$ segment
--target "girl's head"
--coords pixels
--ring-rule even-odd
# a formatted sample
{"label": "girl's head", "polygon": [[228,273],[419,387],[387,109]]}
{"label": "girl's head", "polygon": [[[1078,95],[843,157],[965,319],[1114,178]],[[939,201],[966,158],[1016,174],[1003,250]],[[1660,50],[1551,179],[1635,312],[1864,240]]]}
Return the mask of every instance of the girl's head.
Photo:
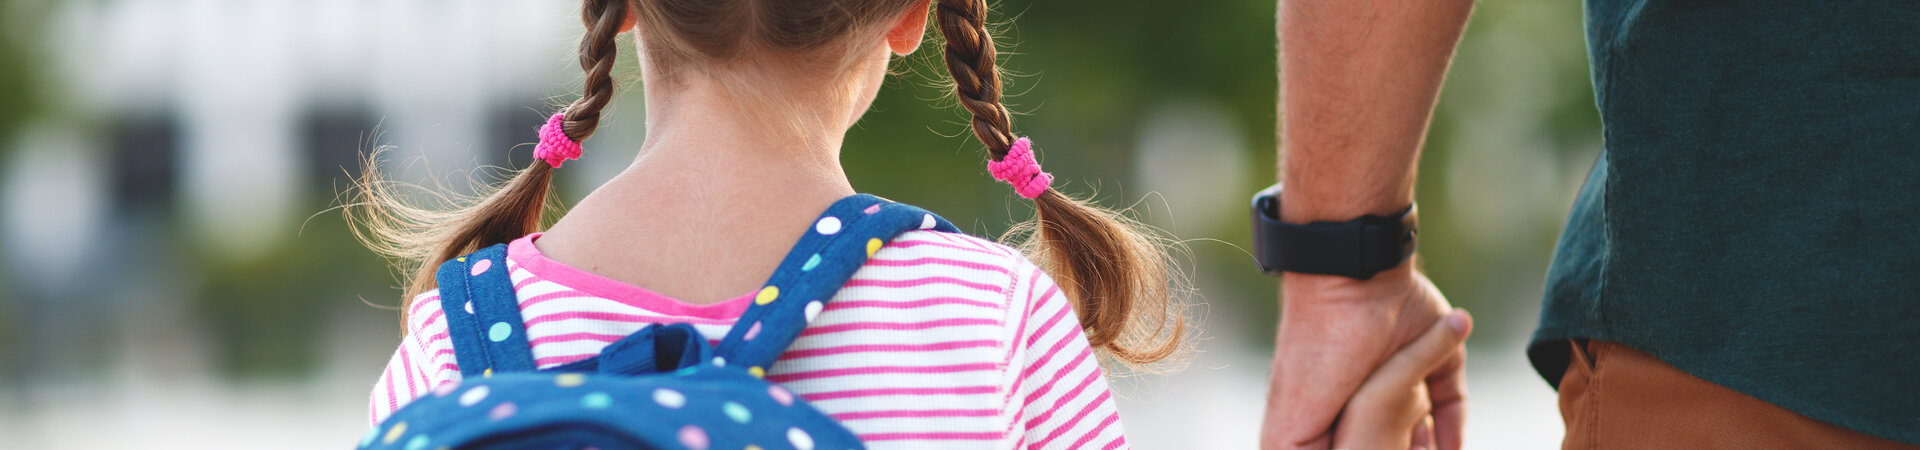
{"label": "girl's head", "polygon": [[[995,44],[987,28],[987,0],[584,0],[582,14],[587,30],[578,50],[585,76],[582,96],[566,107],[559,128],[574,141],[583,141],[597,129],[600,115],[616,91],[611,69],[619,56],[616,43],[629,29],[636,33],[649,102],[691,85],[726,93],[727,98],[760,111],[782,111],[772,97],[832,100],[851,108],[843,115],[768,122],[843,134],[869,105],[885,74],[889,54],[910,54],[920,43],[931,8],[932,19],[945,41],[943,57],[960,104],[970,113],[973,135],[986,146],[988,159],[1000,162],[1016,144],[1009,111],[1003,104]],[[1071,300],[1091,343],[1127,363],[1149,363],[1169,356],[1184,343],[1181,312],[1170,285],[1176,278],[1165,241],[1122,215],[1047,189],[1034,195],[1037,219],[1014,227],[1008,235],[1022,237],[1022,250],[1052,276]],[[489,245],[507,242],[540,229],[553,166],[536,161],[487,194],[447,210],[411,206],[380,175],[371,156],[358,183],[359,203],[348,211],[364,243],[395,260],[410,277],[407,299],[433,288],[436,264]]]}

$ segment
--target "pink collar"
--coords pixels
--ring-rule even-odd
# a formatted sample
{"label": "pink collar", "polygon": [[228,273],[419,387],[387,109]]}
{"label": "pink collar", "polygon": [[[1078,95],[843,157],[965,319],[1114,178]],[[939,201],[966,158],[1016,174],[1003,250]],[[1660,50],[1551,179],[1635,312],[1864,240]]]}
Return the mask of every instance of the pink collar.
{"label": "pink collar", "polygon": [[616,301],[636,307],[669,315],[721,320],[734,320],[741,316],[752,299],[753,293],[716,303],[703,305],[692,304],[633,285],[608,278],[549,259],[533,244],[543,233],[533,233],[509,243],[508,258],[535,278],[550,281],[587,294]]}

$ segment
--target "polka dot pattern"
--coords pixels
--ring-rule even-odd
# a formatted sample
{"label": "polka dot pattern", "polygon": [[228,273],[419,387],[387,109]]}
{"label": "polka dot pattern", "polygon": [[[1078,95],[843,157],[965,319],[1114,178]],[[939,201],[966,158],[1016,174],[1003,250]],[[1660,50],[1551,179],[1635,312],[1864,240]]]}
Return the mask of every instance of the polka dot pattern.
{"label": "polka dot pattern", "polygon": [[817,253],[810,256],[810,257],[803,265],[801,269],[803,271],[810,271],[819,265],[822,261],[821,256]]}
{"label": "polka dot pattern", "polygon": [[822,235],[833,235],[838,233],[842,228],[842,222],[836,217],[829,216],[821,218],[816,224],[815,231]]}
{"label": "polka dot pattern", "polygon": [[492,261],[489,259],[482,259],[477,261],[471,266],[470,275],[477,277],[487,272],[493,265]]}
{"label": "polka dot pattern", "polygon": [[743,339],[749,341],[753,340],[762,331],[762,322],[755,321],[750,327],[743,336]]}
{"label": "polka dot pattern", "polygon": [[755,302],[756,304],[763,305],[769,304],[777,299],[779,295],[779,290],[777,286],[766,286],[756,295]]}
{"label": "polka dot pattern", "polygon": [[863,210],[864,213],[870,215],[877,213],[881,210],[881,205],[876,204],[870,206]]}
{"label": "polka dot pattern", "polygon": [[604,392],[593,392],[585,395],[581,399],[581,407],[589,409],[606,409],[612,405],[613,401],[612,397],[608,394]]}
{"label": "polka dot pattern", "polygon": [[867,242],[866,249],[866,254],[870,259],[884,244],[884,242],[877,238],[872,238]]}
{"label": "polka dot pattern", "polygon": [[810,435],[802,429],[795,427],[790,427],[787,432],[787,436],[790,444],[797,450],[813,450],[815,442]]}
{"label": "polka dot pattern", "polygon": [[[724,417],[727,421],[717,422],[695,420],[694,424],[680,425],[673,437],[680,445],[689,449],[709,449],[717,445],[711,432],[736,433],[739,429],[716,427],[723,423],[732,426],[754,426],[757,413],[745,403],[731,400],[719,402],[717,411],[709,409],[704,411],[688,410],[685,414],[716,414],[713,419]],[[406,450],[424,450],[435,447],[430,426],[410,435],[407,421],[398,421],[384,430],[379,425],[369,429],[360,440],[360,447],[370,446],[377,439],[388,446],[398,443]],[[681,390],[658,388],[652,391],[652,400],[660,406],[670,409],[685,409],[695,405]],[[613,410],[618,398],[608,392],[595,390],[578,396],[579,408],[591,410]],[[492,387],[487,384],[473,383],[456,397],[463,407],[484,404],[491,396]],[[790,426],[785,429],[786,445],[794,449],[811,450],[817,446],[814,436],[805,428]],[[503,421],[517,417],[522,412],[516,402],[502,402],[488,407],[486,417],[491,421]],[[582,386],[589,380],[586,375],[578,373],[564,373],[550,377],[554,385],[563,388]],[[781,406],[793,406],[795,398],[791,392],[777,385],[768,385],[767,394]],[[761,446],[749,444],[739,448],[765,450]],[[778,419],[768,425],[788,426]],[[763,368],[753,366],[752,371],[759,375]],[[445,383],[442,388],[456,386],[456,383]],[[519,420],[540,420],[531,416]],[[552,406],[540,406],[538,411]]]}
{"label": "polka dot pattern", "polygon": [[677,431],[677,439],[681,445],[694,450],[703,450],[709,447],[710,443],[708,436],[704,430],[697,426],[693,425],[685,425]]}
{"label": "polka dot pattern", "polygon": [[488,415],[489,419],[496,421],[506,419],[514,416],[517,412],[517,404],[510,402],[505,402],[495,406],[490,410]]}
{"label": "polka dot pattern", "polygon": [[735,422],[742,424],[746,424],[751,421],[752,415],[749,409],[743,405],[735,402],[728,401],[722,404],[722,412]]}
{"label": "polka dot pattern", "polygon": [[761,367],[757,366],[753,366],[748,369],[749,374],[757,378],[765,378],[765,370]]}
{"label": "polka dot pattern", "polygon": [[807,322],[810,323],[815,320],[824,308],[824,303],[819,300],[810,301],[805,307],[804,317]]}
{"label": "polka dot pattern", "polygon": [[382,444],[392,444],[398,440],[402,436],[403,436],[407,428],[407,422],[402,421],[395,424],[388,431],[382,439]]}
{"label": "polka dot pattern", "polygon": [[937,220],[934,215],[930,214],[924,214],[922,221],[918,229],[923,230],[931,229],[937,226]]}
{"label": "polka dot pattern", "polygon": [[489,339],[494,342],[502,342],[512,335],[512,327],[508,324],[504,322],[497,322],[489,328]]}
{"label": "polka dot pattern", "polygon": [[490,393],[488,386],[483,385],[476,386],[468,390],[459,397],[459,404],[462,406],[472,406],[484,400]]}
{"label": "polka dot pattern", "polygon": [[657,404],[670,409],[679,409],[686,405],[687,399],[685,395],[675,390],[664,388],[660,388],[653,391],[652,397]]}
{"label": "polka dot pattern", "polygon": [[783,406],[791,406],[793,402],[793,396],[791,392],[778,385],[770,385],[768,392],[770,397]]}

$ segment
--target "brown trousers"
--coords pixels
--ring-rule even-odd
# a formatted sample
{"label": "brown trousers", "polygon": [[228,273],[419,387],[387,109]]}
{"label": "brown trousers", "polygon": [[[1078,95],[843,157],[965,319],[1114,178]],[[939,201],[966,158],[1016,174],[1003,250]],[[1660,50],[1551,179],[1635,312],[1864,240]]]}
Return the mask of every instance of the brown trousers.
{"label": "brown trousers", "polygon": [[1920,449],[1856,432],[1808,418],[1766,402],[1689,375],[1648,354],[1621,344],[1598,340],[1573,343],[1573,356],[1559,388],[1559,407],[1567,428],[1563,449],[1677,449],[1738,448],[1747,449]]}

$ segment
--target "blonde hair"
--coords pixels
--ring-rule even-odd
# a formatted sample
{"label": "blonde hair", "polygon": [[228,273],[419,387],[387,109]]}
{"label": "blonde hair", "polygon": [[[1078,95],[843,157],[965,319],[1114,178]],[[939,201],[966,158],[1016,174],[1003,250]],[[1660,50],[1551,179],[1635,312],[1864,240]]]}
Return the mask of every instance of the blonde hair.
{"label": "blonde hair", "polygon": [[[644,33],[653,63],[667,66],[732,60],[757,49],[784,55],[830,53],[851,36],[877,32],[920,0],[585,0],[581,11],[588,30],[580,43],[580,63],[585,72],[583,95],[565,109],[564,130],[568,137],[581,142],[592,134],[614,91],[613,69],[617,40],[630,13]],[[1137,365],[1161,361],[1185,346],[1182,280],[1169,256],[1178,245],[1124,215],[1050,189],[1035,198],[1036,219],[1014,226],[1003,239],[1020,241],[1019,248],[1055,279],[1071,302],[1091,344],[1121,362]],[[454,199],[442,208],[416,206],[380,175],[376,153],[367,158],[347,212],[362,243],[391,260],[405,277],[406,301],[433,288],[436,264],[490,245],[507,242],[538,230],[547,209],[552,167],[536,161],[497,186],[488,186],[477,197]],[[995,162],[1003,159],[1016,139],[1008,109],[1003,105],[997,49],[986,25],[987,0],[932,0],[937,27],[945,38],[944,59],[960,104],[972,115],[971,128]]]}

